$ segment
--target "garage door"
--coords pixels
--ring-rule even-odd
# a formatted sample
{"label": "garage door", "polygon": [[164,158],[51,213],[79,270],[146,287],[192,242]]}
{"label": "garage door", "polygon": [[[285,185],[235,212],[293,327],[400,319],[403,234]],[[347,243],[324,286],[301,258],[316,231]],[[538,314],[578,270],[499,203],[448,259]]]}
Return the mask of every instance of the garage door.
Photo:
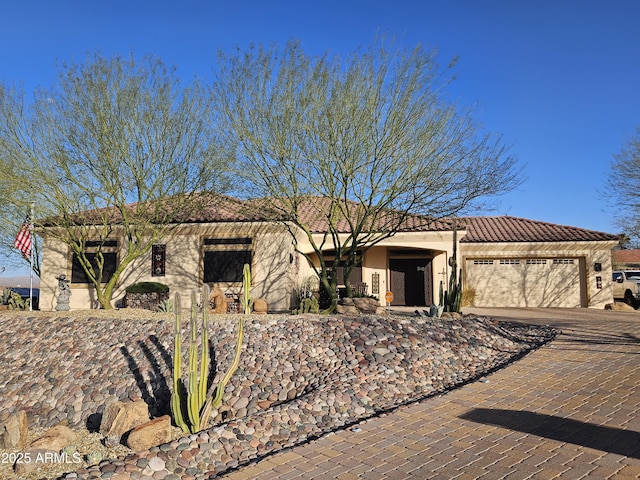
{"label": "garage door", "polygon": [[475,306],[498,307],[578,307],[586,305],[584,290],[583,258],[523,258],[519,259],[497,258],[489,258],[466,259],[466,275],[465,286],[475,288]]}

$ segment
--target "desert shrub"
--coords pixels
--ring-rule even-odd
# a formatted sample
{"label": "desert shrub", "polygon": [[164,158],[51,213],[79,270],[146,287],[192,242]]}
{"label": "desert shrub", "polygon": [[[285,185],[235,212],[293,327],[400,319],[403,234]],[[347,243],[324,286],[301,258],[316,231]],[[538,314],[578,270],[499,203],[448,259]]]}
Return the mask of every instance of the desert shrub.
{"label": "desert shrub", "polygon": [[154,293],[168,293],[170,288],[166,285],[158,282],[139,282],[126,287],[126,292],[131,294]]}
{"label": "desert shrub", "polygon": [[476,292],[474,288],[466,287],[462,292],[462,294],[461,305],[465,307],[473,306],[475,301]]}

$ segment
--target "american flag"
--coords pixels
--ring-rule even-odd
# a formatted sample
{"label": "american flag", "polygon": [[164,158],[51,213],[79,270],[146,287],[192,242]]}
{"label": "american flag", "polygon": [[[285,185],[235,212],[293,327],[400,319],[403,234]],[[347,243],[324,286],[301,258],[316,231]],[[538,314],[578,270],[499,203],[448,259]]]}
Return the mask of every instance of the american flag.
{"label": "american flag", "polygon": [[18,233],[14,242],[14,246],[22,253],[25,258],[31,258],[32,238],[30,224],[30,219],[28,215],[20,229]]}

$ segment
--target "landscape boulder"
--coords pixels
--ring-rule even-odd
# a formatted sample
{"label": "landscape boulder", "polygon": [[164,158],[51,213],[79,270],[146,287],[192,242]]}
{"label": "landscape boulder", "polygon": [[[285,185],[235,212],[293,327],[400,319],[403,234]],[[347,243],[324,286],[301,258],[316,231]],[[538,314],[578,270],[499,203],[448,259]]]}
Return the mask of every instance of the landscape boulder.
{"label": "landscape boulder", "polygon": [[27,449],[32,450],[44,450],[58,452],[62,450],[65,446],[73,445],[77,442],[78,436],[76,432],[64,425],[57,425],[44,432],[42,436],[32,442]]}
{"label": "landscape boulder", "polygon": [[106,404],[103,414],[100,429],[101,436],[116,436],[120,437],[125,433],[138,426],[149,421],[148,405],[143,400],[120,402],[122,401],[114,400]]}
{"label": "landscape boulder", "polygon": [[218,287],[214,287],[209,296],[209,310],[211,313],[222,314],[227,314],[227,306],[226,297],[223,290]]}
{"label": "landscape boulder", "polygon": [[22,449],[26,444],[28,429],[28,421],[26,411],[21,410],[9,416],[5,422],[0,427],[0,449],[4,449],[8,450],[15,449]]}
{"label": "landscape boulder", "polygon": [[266,300],[261,298],[259,298],[254,300],[253,307],[253,312],[257,314],[264,314],[268,313],[268,304]]}
{"label": "landscape boulder", "polygon": [[167,443],[171,440],[171,419],[169,415],[165,415],[154,419],[136,427],[128,433],[126,442],[128,447],[135,451],[147,450],[151,447]]}

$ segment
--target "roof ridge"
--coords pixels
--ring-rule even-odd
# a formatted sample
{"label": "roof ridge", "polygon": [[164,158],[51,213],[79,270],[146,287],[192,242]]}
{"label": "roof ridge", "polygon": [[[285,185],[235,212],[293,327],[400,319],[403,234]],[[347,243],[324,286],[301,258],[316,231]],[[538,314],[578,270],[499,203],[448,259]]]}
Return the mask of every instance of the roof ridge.
{"label": "roof ridge", "polygon": [[484,216],[466,217],[469,227],[467,234],[460,240],[465,243],[480,242],[541,242],[586,241],[617,241],[617,235],[579,227],[508,215],[500,216]]}

